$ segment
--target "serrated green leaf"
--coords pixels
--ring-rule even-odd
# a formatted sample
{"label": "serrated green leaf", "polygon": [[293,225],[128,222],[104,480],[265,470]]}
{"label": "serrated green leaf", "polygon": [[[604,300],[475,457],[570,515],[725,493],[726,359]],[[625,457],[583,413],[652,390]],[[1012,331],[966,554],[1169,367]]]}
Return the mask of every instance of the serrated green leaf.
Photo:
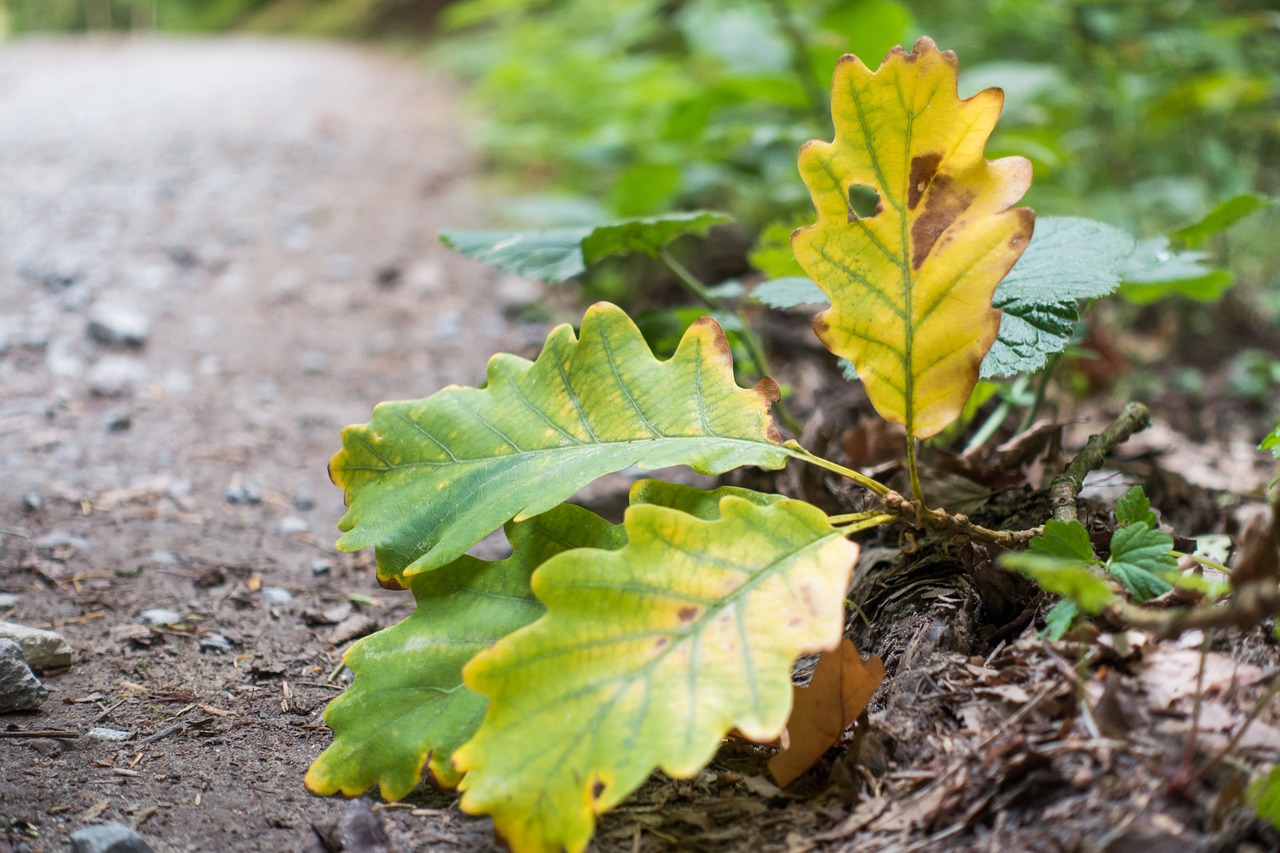
{"label": "serrated green leaf", "polygon": [[618,221],[597,226],[582,242],[584,260],[588,266],[609,255],[638,252],[655,258],[661,249],[678,238],[687,234],[704,235],[714,226],[731,222],[733,217],[723,213],[708,211],[694,211]]}
{"label": "serrated green leaf", "polygon": [[582,241],[593,232],[591,228],[565,228],[539,231],[480,231],[450,230],[441,232],[440,239],[443,245],[471,258],[491,265],[514,275],[547,283],[558,283],[572,278],[584,272],[586,268],[582,251]]}
{"label": "serrated green leaf", "polygon": [[1248,798],[1253,805],[1259,816],[1271,823],[1275,828],[1280,829],[1280,765],[1272,768],[1267,776],[1251,785],[1248,792]]}
{"label": "serrated green leaf", "polygon": [[1150,529],[1154,530],[1158,528],[1158,518],[1151,508],[1150,501],[1140,486],[1135,485],[1118,500],[1115,507],[1115,516],[1121,527],[1140,522],[1145,523]]}
{"label": "serrated green leaf", "polygon": [[1079,613],[1079,607],[1071,600],[1064,599],[1057,602],[1045,615],[1045,630],[1044,634],[1047,639],[1053,642],[1060,640],[1072,626]]}
{"label": "serrated green leaf", "polygon": [[617,307],[602,302],[587,310],[579,341],[568,325],[553,330],[536,362],[504,354],[491,359],[485,389],[449,387],[423,400],[379,404],[369,424],[344,429],[343,446],[330,463],[331,479],[345,491],[349,510],[340,522],[342,550],[376,547],[379,579],[394,586],[415,574],[444,566],[510,519],[530,517],[553,508],[599,476],[630,467],[655,468],[685,464],[704,474],[718,474],[744,464],[779,469],[793,451],[782,446],[768,410],[779,394],[773,380],[764,380],[753,389],[742,389],[734,382],[729,347],[716,322],[706,317],[690,327],[670,361],[656,360],[632,321]]}
{"label": "serrated green leaf", "polygon": [[1270,450],[1275,458],[1280,458],[1280,425],[1278,425],[1274,431],[1264,439],[1259,446],[1259,450],[1264,451]]}
{"label": "serrated green leaf", "polygon": [[707,210],[621,220],[599,225],[545,230],[505,231],[446,230],[440,233],[440,240],[444,245],[469,257],[489,264],[512,274],[549,283],[560,283],[581,274],[591,265],[608,255],[638,252],[654,257],[667,244],[686,234],[705,235],[711,227],[733,220],[726,214]]}
{"label": "serrated green leaf", "polygon": [[1173,539],[1170,534],[1150,528],[1145,522],[1140,521],[1116,530],[1111,543],[1111,556],[1106,565],[1106,570],[1118,578],[1123,586],[1133,594],[1134,600],[1140,603],[1172,590],[1172,583],[1165,577],[1177,574],[1177,559],[1171,554]]}
{"label": "serrated green leaf", "polygon": [[506,525],[513,556],[495,563],[464,556],[434,572],[414,577],[410,583],[417,605],[413,614],[398,624],[354,643],[343,657],[355,676],[352,685],[326,707],[325,721],[335,732],[335,741],[312,763],[305,784],[313,793],[356,796],[377,783],[384,798],[396,801],[417,786],[428,759],[434,779],[446,786],[456,785],[460,777],[450,764],[451,753],[476,732],[488,701],[462,684],[462,668],[479,651],[537,618],[545,609],[532,595],[529,579],[535,569],[555,554],[579,547],[617,549],[626,543],[624,531],[582,508],[564,504],[531,519]]}
{"label": "serrated green leaf", "polygon": [[1157,236],[1141,242],[1129,259],[1122,263],[1119,270],[1122,282],[1119,292],[1124,299],[1139,305],[1149,304],[1171,295],[1181,295],[1196,301],[1209,302],[1216,301],[1235,280],[1228,270],[1215,268],[1209,264],[1210,257],[1207,253],[1196,251],[1173,251],[1167,237]]}
{"label": "serrated green leaf", "polygon": [[1065,560],[1091,562],[1096,562],[1093,552],[1088,532],[1078,520],[1064,521],[1053,519],[1045,524],[1043,533],[1031,539],[1028,544],[1029,549],[1034,552]]}
{"label": "serrated green leaf", "polygon": [[461,785],[464,811],[492,814],[497,829],[514,851],[582,851],[590,840],[596,816],[620,802],[658,766],[677,779],[693,776],[713,755],[724,735],[733,728],[762,743],[780,735],[791,705],[791,664],[799,654],[832,648],[842,639],[844,593],[856,552],[816,507],[788,499],[764,507],[730,494],[721,499],[719,520],[702,520],[668,507],[631,506],[624,522],[630,543],[619,551],[575,550],[547,561],[534,576],[534,591],[549,609],[545,616],[480,654],[465,669],[466,684],[490,698],[490,707],[476,736],[455,753],[455,765],[467,774]]}
{"label": "serrated green leaf", "polygon": [[789,277],[766,281],[756,286],[752,293],[752,299],[774,308],[783,309],[806,305],[829,304],[829,297],[808,277]]}
{"label": "serrated green leaf", "polygon": [[1034,581],[1046,591],[1062,596],[1075,604],[1086,613],[1096,614],[1113,601],[1115,595],[1107,582],[1096,574],[1096,564],[1078,559],[1066,559],[1039,551],[1011,552],[1001,555],[999,562],[1002,567],[1015,570]]}
{"label": "serrated green leaf", "polygon": [[1220,202],[1204,217],[1199,221],[1172,232],[1169,236],[1192,249],[1198,248],[1210,238],[1224,231],[1241,220],[1274,204],[1269,198],[1255,194],[1242,194]]}
{"label": "serrated green leaf", "polygon": [[1070,340],[1078,320],[1078,300],[1105,297],[1119,285],[1118,265],[1132,254],[1135,240],[1124,231],[1092,220],[1072,217],[1044,217],[1037,220],[1033,237],[1015,266],[996,288],[992,304],[1003,312],[997,340],[982,362],[981,377],[1006,376],[1040,370],[1048,355],[1061,351]]}

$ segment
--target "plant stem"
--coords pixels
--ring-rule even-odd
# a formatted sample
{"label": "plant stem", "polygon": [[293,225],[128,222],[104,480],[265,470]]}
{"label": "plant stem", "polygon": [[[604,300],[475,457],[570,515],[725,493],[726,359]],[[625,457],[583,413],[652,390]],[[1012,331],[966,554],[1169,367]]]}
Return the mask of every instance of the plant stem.
{"label": "plant stem", "polygon": [[[761,378],[771,376],[770,366],[762,344],[745,311],[740,308],[735,310],[728,307],[664,247],[659,252],[659,259],[686,289],[714,311],[735,314],[741,325],[739,335],[746,347],[754,367]],[[776,405],[780,420],[797,437],[803,427],[780,400]]]}
{"label": "plant stem", "polygon": [[815,78],[809,61],[808,46],[808,39],[797,23],[787,0],[770,0],[770,4],[779,29],[787,40],[792,67],[808,99],[819,127],[823,127],[828,120],[829,100],[828,93],[824,91]]}
{"label": "plant stem", "polygon": [[1019,432],[1024,432],[1033,424],[1043,404],[1047,389],[1060,360],[1061,352],[1049,356],[1036,389],[1034,400],[1028,409],[1019,428]]}
{"label": "plant stem", "polygon": [[788,442],[787,446],[792,452],[793,456],[814,465],[831,471],[855,482],[882,498],[891,492],[888,487],[858,472],[811,453],[793,442]]}
{"label": "plant stem", "polygon": [[1112,424],[1101,433],[1091,436],[1083,449],[1068,465],[1064,472],[1051,480],[1049,491],[1054,518],[1067,522],[1078,519],[1076,500],[1083,485],[1083,480],[1088,473],[1100,467],[1105,458],[1117,445],[1150,426],[1150,412],[1144,404],[1130,402]]}
{"label": "plant stem", "polygon": [[[859,513],[848,516],[834,516],[828,519],[832,525],[838,527],[843,534],[848,535],[872,528],[897,520],[897,516],[883,513]],[[839,523],[838,519],[850,519],[851,522],[843,526]]]}
{"label": "plant stem", "polygon": [[924,504],[919,475],[916,453],[917,442],[914,437],[908,435],[907,446],[907,459],[913,500],[923,510]]}

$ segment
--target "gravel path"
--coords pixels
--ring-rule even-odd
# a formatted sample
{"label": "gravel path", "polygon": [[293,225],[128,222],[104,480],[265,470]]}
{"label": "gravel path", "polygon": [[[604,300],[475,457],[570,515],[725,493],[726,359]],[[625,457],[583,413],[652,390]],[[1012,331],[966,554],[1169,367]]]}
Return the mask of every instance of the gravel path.
{"label": "gravel path", "polygon": [[[503,302],[534,295],[438,248],[433,234],[446,223],[475,223],[478,211],[466,201],[468,168],[451,90],[413,64],[354,48],[273,41],[38,41],[0,44],[0,570],[0,619],[57,626],[77,650],[72,669],[44,676],[52,696],[37,714],[0,717],[0,729],[89,731],[95,725],[129,733],[129,740],[0,739],[0,849],[63,850],[69,833],[96,822],[134,823],[156,850],[286,850],[315,842],[311,826],[334,822],[344,804],[307,796],[300,785],[306,766],[330,739],[319,714],[335,690],[324,681],[352,637],[395,621],[407,611],[406,595],[352,608],[350,593],[379,593],[362,559],[330,552],[342,499],[324,474],[343,424],[366,421],[373,404],[384,398],[424,396],[449,381],[476,382],[491,351],[524,349],[545,330],[508,323]],[[142,612],[168,607],[183,617],[175,625],[144,626]],[[423,838],[424,818],[401,817],[391,831]],[[470,821],[468,850],[489,837],[483,823]],[[456,841],[456,833],[436,826],[428,837]]]}

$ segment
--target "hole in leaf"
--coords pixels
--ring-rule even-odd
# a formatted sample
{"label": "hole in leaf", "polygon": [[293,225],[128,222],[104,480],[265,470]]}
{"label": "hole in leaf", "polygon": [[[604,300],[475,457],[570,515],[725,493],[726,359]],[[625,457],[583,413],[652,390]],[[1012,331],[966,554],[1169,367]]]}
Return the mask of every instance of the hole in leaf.
{"label": "hole in leaf", "polygon": [[880,204],[880,198],[877,192],[871,187],[860,185],[854,185],[849,188],[848,194],[851,222],[854,218],[863,219],[873,217],[879,212]]}

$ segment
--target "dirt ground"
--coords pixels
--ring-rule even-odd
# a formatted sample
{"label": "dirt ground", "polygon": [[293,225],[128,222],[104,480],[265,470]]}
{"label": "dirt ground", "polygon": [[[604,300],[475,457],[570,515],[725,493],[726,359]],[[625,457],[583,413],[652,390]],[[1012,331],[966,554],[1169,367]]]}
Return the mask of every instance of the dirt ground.
{"label": "dirt ground", "polygon": [[[340,653],[354,639],[404,618],[413,602],[375,586],[369,557],[332,551],[342,500],[324,471],[344,425],[366,421],[378,400],[424,396],[451,382],[476,383],[492,351],[533,352],[547,328],[515,319],[540,292],[450,255],[433,240],[441,226],[484,222],[454,91],[415,64],[355,48],[287,41],[24,41],[0,45],[0,594],[16,596],[0,618],[59,630],[76,649],[72,667],[43,677],[52,694],[39,712],[0,716],[0,852],[66,850],[68,834],[93,823],[128,823],[157,851],[385,850],[335,825],[383,826],[394,850],[497,850],[488,821],[460,814],[452,795],[424,790],[394,807],[310,796],[301,784],[308,765],[332,739],[320,714],[346,682]],[[1280,656],[1266,629],[1212,637],[1196,714],[1201,636],[1163,644],[1120,632],[1045,644],[1033,621],[1046,604],[1026,586],[993,581],[987,555],[971,543],[925,542],[904,558],[897,527],[864,540],[853,597],[875,626],[851,619],[850,632],[864,652],[883,654],[890,676],[861,725],[791,790],[779,791],[762,770],[767,750],[733,742],[694,780],[655,778],[601,823],[595,850],[1045,850],[1166,851],[1280,849],[1280,837],[1241,806],[1249,775],[1280,758],[1280,709],[1268,704],[1223,760],[1214,760],[1276,677]],[[1254,450],[1265,411],[1206,426],[1210,444],[1193,445],[1165,423],[1132,442],[1090,486],[1092,530],[1103,531],[1106,503],[1134,482],[1144,483],[1165,520],[1186,533],[1237,533],[1272,469]],[[1014,470],[1013,484],[987,489],[975,506],[988,523],[1038,523],[1047,511]],[[840,420],[811,419],[804,440],[815,452],[877,443]],[[840,499],[822,479],[787,471],[781,487],[821,502]],[[1091,410],[1062,440],[1075,449],[1107,413]]]}

